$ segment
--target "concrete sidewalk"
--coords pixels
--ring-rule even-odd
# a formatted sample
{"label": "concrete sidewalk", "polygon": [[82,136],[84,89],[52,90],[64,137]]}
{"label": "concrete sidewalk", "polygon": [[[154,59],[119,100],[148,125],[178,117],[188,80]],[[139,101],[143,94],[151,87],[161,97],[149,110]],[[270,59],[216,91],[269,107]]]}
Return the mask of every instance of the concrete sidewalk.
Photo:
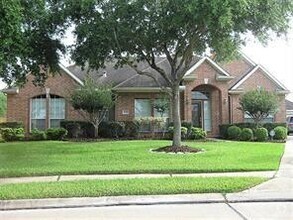
{"label": "concrete sidewalk", "polygon": [[[234,204],[244,202],[293,202],[293,137],[288,137],[284,154],[282,158],[279,171],[274,175],[274,172],[269,174],[275,176],[272,179],[264,183],[245,191],[239,193],[223,194],[199,194],[177,195],[136,196],[124,196],[112,197],[90,198],[74,198],[52,199],[19,200],[12,200],[0,201],[0,210],[34,209],[65,208],[90,207],[118,206],[129,205],[148,205],[171,204],[202,204],[219,203]],[[144,177],[156,177],[169,176],[167,175],[132,175],[131,178]],[[186,176],[203,175],[208,175],[206,174],[179,174],[175,176],[188,175]],[[67,176],[67,179],[66,179],[64,175],[63,180],[72,180],[77,176]],[[44,181],[48,181],[47,177],[43,177],[37,180]],[[241,173],[234,173],[233,176],[241,176]],[[129,178],[129,175],[121,175],[121,177]],[[96,178],[102,175],[95,175],[90,178]],[[83,178],[87,178],[90,176],[79,176]],[[118,178],[114,174],[112,178]],[[57,179],[53,179],[50,181],[57,181]],[[211,176],[215,174],[207,174]],[[25,182],[24,178],[21,182]]]}
{"label": "concrete sidewalk", "polygon": [[100,174],[94,175],[72,175],[50,176],[24,177],[2,178],[0,178],[0,185],[7,184],[18,183],[41,182],[47,182],[68,181],[83,180],[106,179],[121,179],[144,178],[151,178],[174,177],[259,177],[272,178],[276,175],[276,171],[255,171],[251,172],[237,172],[215,173],[202,173],[180,174],[104,174],[98,175]]}

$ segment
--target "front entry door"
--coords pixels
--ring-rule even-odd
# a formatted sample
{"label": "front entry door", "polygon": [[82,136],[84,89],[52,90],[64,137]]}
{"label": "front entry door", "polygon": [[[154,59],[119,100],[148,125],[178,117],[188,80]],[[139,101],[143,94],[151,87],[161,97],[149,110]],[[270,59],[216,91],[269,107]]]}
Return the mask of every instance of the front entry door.
{"label": "front entry door", "polygon": [[200,101],[194,101],[192,105],[192,122],[194,127],[197,127],[202,128],[202,102]]}

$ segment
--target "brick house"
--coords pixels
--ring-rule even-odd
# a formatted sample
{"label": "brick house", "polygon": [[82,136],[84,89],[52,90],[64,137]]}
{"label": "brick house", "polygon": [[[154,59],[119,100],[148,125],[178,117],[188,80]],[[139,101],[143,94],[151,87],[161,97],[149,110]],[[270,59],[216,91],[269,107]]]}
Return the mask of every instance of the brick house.
{"label": "brick house", "polygon": [[[243,54],[239,58],[227,63],[217,63],[208,57],[195,58],[190,68],[185,75],[180,88],[181,94],[181,117],[182,121],[192,122],[194,126],[201,127],[208,132],[209,136],[217,136],[219,133],[219,125],[222,124],[243,122],[251,120],[242,111],[238,110],[240,96],[246,91],[258,88],[263,88],[270,91],[274,91],[278,94],[280,103],[279,110],[275,115],[271,115],[267,120],[273,122],[285,122],[286,116],[285,97],[289,92],[286,88],[263,67],[256,64]],[[74,65],[66,68],[61,65],[61,74],[54,77],[50,77],[46,82],[44,87],[35,87],[32,83],[32,76],[28,75],[28,82],[21,88],[8,88],[3,90],[7,95],[7,121],[22,121],[27,132],[34,128],[43,129],[51,127],[59,127],[61,120],[82,120],[81,116],[71,107],[68,98],[71,91],[82,85],[87,72]],[[106,68],[95,72],[89,72],[98,83],[113,85],[113,90],[118,96],[115,108],[111,111],[110,116],[111,120],[122,121],[126,121],[133,120],[140,117],[161,117],[152,106],[153,101],[161,97],[161,89],[155,80],[147,77],[139,75],[129,67],[126,66],[116,69],[109,63]],[[156,61],[161,68],[169,69],[168,63],[165,58],[159,58]],[[147,64],[140,63],[138,68],[152,70],[145,65]],[[164,86],[164,79],[157,75],[157,81]],[[168,113],[163,116],[169,118],[171,114]]]}

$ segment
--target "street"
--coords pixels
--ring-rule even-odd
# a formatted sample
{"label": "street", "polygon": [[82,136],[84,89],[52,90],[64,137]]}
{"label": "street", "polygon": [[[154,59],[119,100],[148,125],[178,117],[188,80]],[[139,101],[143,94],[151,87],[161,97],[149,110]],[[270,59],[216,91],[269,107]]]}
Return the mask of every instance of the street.
{"label": "street", "polygon": [[293,219],[293,203],[287,202],[250,202],[248,203],[233,203],[229,204],[223,203],[197,204],[152,205],[136,206],[120,206],[98,207],[74,208],[52,209],[19,210],[15,211],[0,211],[0,220],[14,220],[37,219],[47,220],[76,219],[169,219],[167,220],[176,219],[267,219]]}

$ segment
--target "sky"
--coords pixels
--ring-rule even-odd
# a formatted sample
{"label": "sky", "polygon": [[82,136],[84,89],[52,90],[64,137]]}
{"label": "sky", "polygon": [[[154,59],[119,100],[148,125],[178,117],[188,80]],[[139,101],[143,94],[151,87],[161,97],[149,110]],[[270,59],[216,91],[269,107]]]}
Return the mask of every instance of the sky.
{"label": "sky", "polygon": [[[250,58],[254,62],[263,66],[284,85],[292,92],[286,97],[293,102],[293,38],[293,22],[291,22],[291,28],[288,32],[287,36],[283,36],[279,38],[274,37],[266,44],[268,45],[263,45],[251,36],[248,36],[246,45],[242,47],[241,51]],[[68,45],[72,44],[74,42],[74,38],[72,34],[67,34],[66,38],[64,39],[64,43]],[[63,58],[61,61],[62,64],[67,66],[73,63],[67,58]],[[0,88],[4,88],[5,84],[0,82]]]}

